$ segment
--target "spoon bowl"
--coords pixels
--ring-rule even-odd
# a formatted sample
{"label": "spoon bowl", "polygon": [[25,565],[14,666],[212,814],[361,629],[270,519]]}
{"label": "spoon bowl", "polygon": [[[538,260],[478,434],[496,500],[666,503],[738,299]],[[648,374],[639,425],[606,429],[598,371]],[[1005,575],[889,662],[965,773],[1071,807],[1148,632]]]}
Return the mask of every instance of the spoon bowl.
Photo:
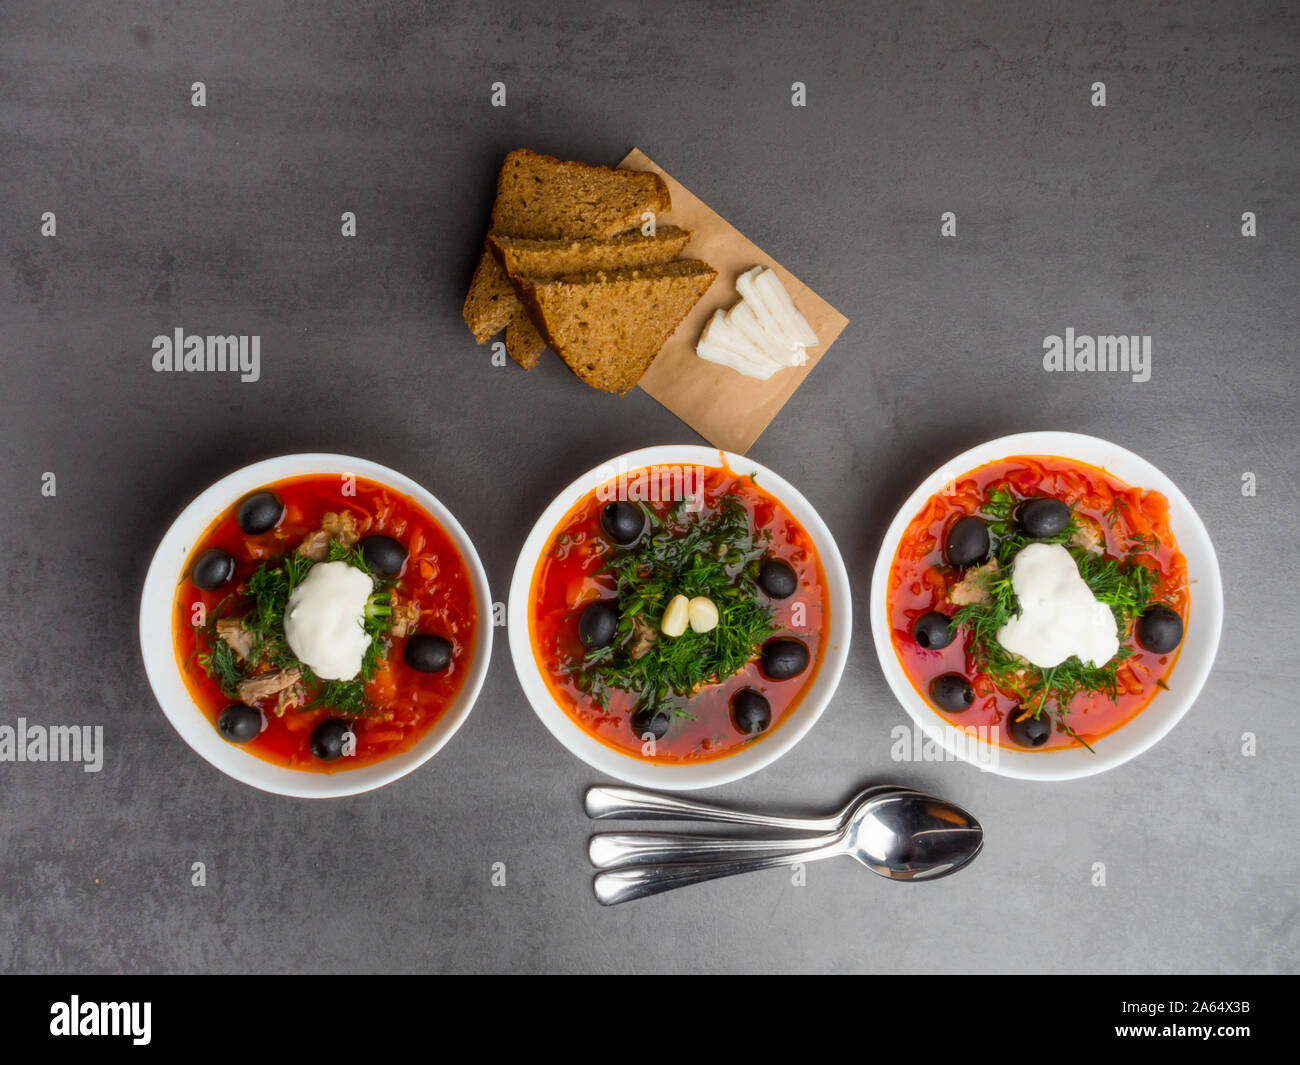
{"label": "spoon bowl", "polygon": [[591,854],[608,864],[594,879],[594,892],[601,904],[612,905],[715,879],[765,869],[794,865],[847,854],[881,877],[893,880],[933,880],[948,876],[969,864],[982,850],[983,834],[979,822],[962,808],[941,799],[911,791],[883,790],[863,793],[851,805],[842,824],[820,835],[795,839],[765,840],[639,836],[612,837],[621,847],[604,848],[599,836],[592,839]]}
{"label": "spoon bowl", "polygon": [[958,871],[978,855],[983,843],[982,827],[968,812],[952,803],[915,792],[895,792],[875,796],[859,806],[840,834],[843,851],[880,876],[900,880],[937,879]]}

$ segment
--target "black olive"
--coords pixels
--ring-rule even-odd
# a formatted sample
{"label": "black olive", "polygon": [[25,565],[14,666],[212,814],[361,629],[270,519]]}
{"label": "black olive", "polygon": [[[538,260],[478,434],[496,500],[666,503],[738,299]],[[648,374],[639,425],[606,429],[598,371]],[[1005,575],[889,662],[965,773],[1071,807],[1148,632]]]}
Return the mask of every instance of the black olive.
{"label": "black olive", "polygon": [[406,548],[397,540],[381,533],[365,537],[360,544],[362,556],[366,565],[373,573],[387,577],[399,575],[408,555]]}
{"label": "black olive", "polygon": [[1024,502],[1017,508],[1016,521],[1027,536],[1038,539],[1053,537],[1062,532],[1069,523],[1071,515],[1070,507],[1060,500],[1048,497],[1035,497]]}
{"label": "black olive", "polygon": [[195,586],[206,591],[216,590],[229,581],[235,574],[235,560],[230,554],[219,548],[210,548],[199,556],[192,569],[191,578]]}
{"label": "black olive", "polygon": [[1135,627],[1135,633],[1138,643],[1147,651],[1157,654],[1167,654],[1177,648],[1183,637],[1183,624],[1181,618],[1176,611],[1164,604],[1157,603],[1147,608],[1138,620]]}
{"label": "black olive", "polygon": [[738,732],[747,735],[761,733],[767,729],[771,721],[771,709],[768,699],[755,689],[747,687],[739,689],[733,696],[730,705],[732,722]]}
{"label": "black olive", "polygon": [[596,601],[587,606],[579,619],[578,630],[579,637],[583,645],[590,650],[606,647],[613,641],[617,633],[619,621],[618,611],[606,602]]}
{"label": "black olive", "polygon": [[947,646],[954,640],[955,633],[947,615],[936,611],[930,611],[918,617],[913,624],[913,637],[918,646],[928,650],[938,650]]}
{"label": "black olive", "polygon": [[758,583],[765,593],[775,599],[786,599],[796,591],[798,584],[797,576],[793,567],[782,559],[765,559],[759,567]]}
{"label": "black olive", "polygon": [[271,530],[280,522],[284,512],[284,506],[277,496],[269,491],[258,491],[244,498],[240,503],[237,514],[237,522],[243,532],[250,535],[262,534]]}
{"label": "black olive", "polygon": [[1010,738],[1020,746],[1030,748],[1040,747],[1048,741],[1052,732],[1052,723],[1046,713],[1041,713],[1036,717],[1021,706],[1017,706],[1009,712],[1006,718],[1006,728]]}
{"label": "black olive", "polygon": [[329,761],[337,759],[342,755],[344,743],[352,731],[349,723],[341,719],[334,718],[325,720],[316,726],[311,735],[310,742],[311,753],[318,759]]}
{"label": "black olive", "polygon": [[218,730],[224,738],[233,743],[245,743],[260,734],[263,724],[263,717],[259,710],[244,704],[232,704],[224,709],[219,716],[217,722]]}
{"label": "black olive", "polygon": [[969,680],[963,675],[956,673],[947,673],[934,678],[930,686],[930,694],[933,701],[940,709],[954,713],[965,711],[974,701],[974,690]]}
{"label": "black olive", "polygon": [[962,567],[980,564],[986,560],[990,547],[990,539],[987,527],[981,519],[971,516],[964,516],[956,521],[948,531],[944,544],[944,556],[949,564]]}
{"label": "black olive", "polygon": [[440,672],[448,668],[452,661],[453,645],[451,641],[440,635],[418,634],[408,638],[404,651],[404,660],[412,668],[420,672],[429,673]]}
{"label": "black olive", "polygon": [[669,729],[671,722],[670,716],[666,711],[650,706],[644,706],[638,708],[631,716],[631,723],[635,736],[643,739],[647,733],[657,740],[662,739]]}
{"label": "black olive", "polygon": [[628,502],[618,501],[606,504],[601,512],[601,525],[608,536],[617,544],[625,546],[633,543],[641,536],[645,522],[644,514],[638,507]]}
{"label": "black olive", "polygon": [[781,637],[768,640],[762,647],[760,664],[763,675],[773,680],[782,680],[794,677],[801,673],[808,664],[810,656],[806,645],[798,639]]}

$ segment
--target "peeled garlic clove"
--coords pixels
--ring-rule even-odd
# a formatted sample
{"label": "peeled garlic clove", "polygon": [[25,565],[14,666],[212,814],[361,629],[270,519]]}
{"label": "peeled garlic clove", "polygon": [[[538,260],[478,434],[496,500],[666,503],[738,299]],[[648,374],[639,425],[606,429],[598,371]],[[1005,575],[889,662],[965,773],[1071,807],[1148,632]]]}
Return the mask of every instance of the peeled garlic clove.
{"label": "peeled garlic clove", "polygon": [[697,633],[706,633],[716,628],[719,622],[719,612],[717,607],[711,599],[705,596],[698,596],[691,599],[688,604],[689,627]]}
{"label": "peeled garlic clove", "polygon": [[660,626],[662,634],[671,638],[679,637],[686,631],[689,621],[689,602],[684,595],[677,594],[669,603],[662,617]]}

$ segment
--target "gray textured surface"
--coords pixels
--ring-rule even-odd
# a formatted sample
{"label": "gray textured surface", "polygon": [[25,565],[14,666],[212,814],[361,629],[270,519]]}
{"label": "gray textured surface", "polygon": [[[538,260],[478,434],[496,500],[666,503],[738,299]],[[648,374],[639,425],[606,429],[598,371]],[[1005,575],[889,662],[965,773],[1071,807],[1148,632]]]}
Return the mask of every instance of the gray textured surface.
{"label": "gray textured surface", "polygon": [[[0,765],[0,969],[8,971],[808,970],[927,971],[1295,971],[1297,960],[1294,692],[1298,671],[1293,558],[1297,509],[1297,145],[1300,20],[1282,4],[1024,4],[995,16],[956,5],[607,4],[6,4],[0,10],[0,340],[6,521],[0,719],[104,724],[109,753],[98,776],[67,765]],[[968,873],[925,888],[892,887],[848,863],[813,867],[801,889],[780,873],[725,882],[606,912],[590,897],[579,796],[595,777],[551,740],[521,697],[502,639],[482,699],[463,731],[427,769],[367,797],[319,804],[269,797],[225,779],[184,747],[152,700],[134,641],[137,592],[153,546],[178,508],[221,473],[258,458],[294,450],[345,450],[394,465],[431,487],[474,535],[499,599],[526,528],[557,489],[594,461],[639,445],[696,438],[644,394],[618,401],[583,389],[553,358],[532,374],[497,367],[469,340],[458,315],[502,153],[518,145],[608,164],[636,144],[850,316],[851,328],[751,452],[801,486],[835,532],[855,582],[856,642],[838,699],[819,726],[779,764],[718,794],[730,800],[820,808],[874,779],[901,779],[962,801],[987,825],[987,853]],[[1095,433],[1139,451],[1168,472],[1200,510],[1220,551],[1228,613],[1216,670],[1197,705],[1175,733],[1138,761],[1089,781],[1044,787],[992,777],[960,764],[893,765],[886,736],[904,717],[884,686],[865,624],[869,572],[884,526],[911,485],[950,454],[993,435],[1046,426]],[[261,383],[151,373],[150,338],[174,329],[262,335]],[[1153,380],[1042,373],[1041,339],[1070,325],[1082,333],[1152,333]],[[940,212],[957,212],[959,237],[939,239]],[[341,211],[358,212],[359,236],[339,237]],[[808,108],[790,107],[792,81],[808,83]],[[488,107],[490,84],[507,83],[507,108]],[[193,860],[208,863],[208,887],[189,886]],[[1258,213],[1259,236],[1239,235],[1242,211]],[[46,210],[58,213],[57,239],[38,235]],[[207,83],[206,110],[188,102],[194,80]],[[45,470],[58,474],[57,498],[39,496]],[[1238,753],[1244,731],[1259,735],[1256,758]],[[1088,105],[1096,80],[1107,83],[1108,107]],[[1258,497],[1241,496],[1242,472],[1258,475]],[[496,861],[507,863],[508,887],[488,885]],[[1107,863],[1108,887],[1090,886],[1095,861]]]}

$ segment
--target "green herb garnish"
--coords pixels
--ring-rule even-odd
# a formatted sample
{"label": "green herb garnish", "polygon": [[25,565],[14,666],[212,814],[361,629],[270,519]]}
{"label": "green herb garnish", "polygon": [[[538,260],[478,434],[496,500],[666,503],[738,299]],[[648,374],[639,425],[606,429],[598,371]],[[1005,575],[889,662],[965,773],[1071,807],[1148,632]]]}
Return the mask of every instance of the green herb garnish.
{"label": "green herb garnish", "polygon": [[246,677],[233,649],[213,632],[209,651],[199,653],[196,660],[208,675],[218,682],[224,695],[230,698],[237,698],[237,685]]}
{"label": "green herb garnish", "polygon": [[[637,694],[641,706],[661,708],[680,716],[692,716],[678,702],[702,687],[724,681],[753,659],[763,641],[778,629],[757,583],[758,561],[764,556],[770,532],[752,530],[748,510],[735,494],[725,494],[711,511],[694,513],[679,501],[662,517],[643,505],[649,527],[634,547],[614,553],[599,571],[615,583],[619,616],[618,631],[612,644],[570,661],[566,666],[575,685],[606,707],[611,689]],[[705,634],[688,628],[680,637],[662,637],[659,625],[668,603],[676,595],[709,597],[719,609],[719,625]]]}
{"label": "green herb garnish", "polygon": [[323,683],[317,695],[305,705],[304,709],[312,709],[327,707],[348,715],[360,715],[369,708],[365,693],[365,685],[360,679],[354,678],[350,680],[330,680]]}

